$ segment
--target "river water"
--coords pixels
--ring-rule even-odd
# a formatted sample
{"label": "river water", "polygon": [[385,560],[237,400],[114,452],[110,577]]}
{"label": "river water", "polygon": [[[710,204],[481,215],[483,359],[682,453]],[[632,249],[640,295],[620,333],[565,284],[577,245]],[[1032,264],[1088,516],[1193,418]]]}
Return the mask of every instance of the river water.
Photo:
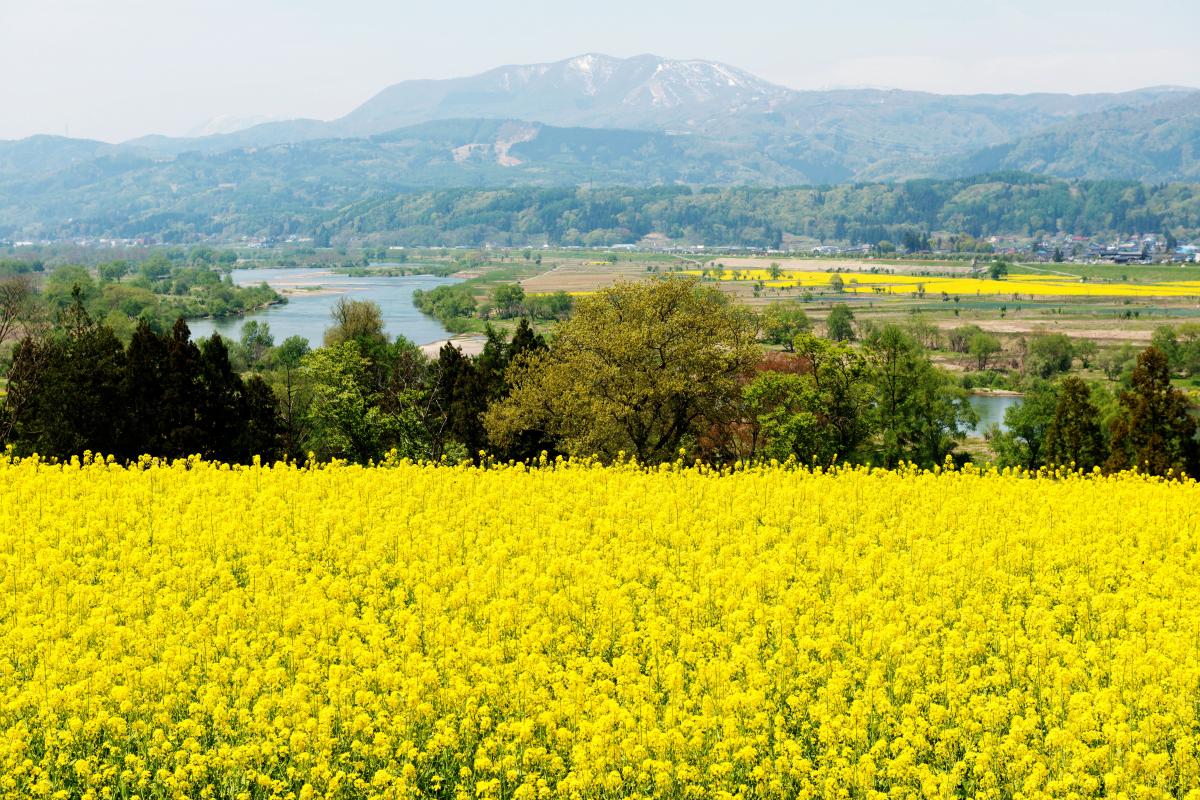
{"label": "river water", "polygon": [[1018,396],[983,394],[970,395],[969,401],[979,418],[977,425],[969,432],[970,436],[982,437],[991,425],[996,424],[1004,431],[1004,415],[1008,408],[1021,404],[1022,398]]}
{"label": "river water", "polygon": [[411,301],[415,289],[428,290],[441,285],[457,283],[459,279],[427,275],[352,277],[314,268],[284,268],[280,269],[241,269],[232,271],[233,281],[239,285],[256,285],[265,282],[279,291],[305,289],[288,295],[288,302],[244,315],[218,319],[197,319],[188,322],[194,339],[206,338],[216,331],[226,338],[240,339],[242,325],[250,319],[268,323],[276,344],[291,336],[302,336],[314,346],[321,345],[324,332],[331,324],[330,311],[340,297],[374,301],[380,306],[385,329],[390,338],[402,335],[417,344],[425,344],[449,338],[451,334],[437,320],[418,311]]}

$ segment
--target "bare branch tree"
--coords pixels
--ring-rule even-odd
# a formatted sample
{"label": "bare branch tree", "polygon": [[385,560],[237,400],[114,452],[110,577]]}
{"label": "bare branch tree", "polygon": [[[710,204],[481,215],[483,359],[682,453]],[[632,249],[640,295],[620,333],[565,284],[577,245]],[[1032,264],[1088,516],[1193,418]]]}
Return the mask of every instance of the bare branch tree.
{"label": "bare branch tree", "polygon": [[32,281],[23,275],[0,279],[0,345],[9,338],[19,338],[23,333],[19,330],[29,318],[34,293]]}

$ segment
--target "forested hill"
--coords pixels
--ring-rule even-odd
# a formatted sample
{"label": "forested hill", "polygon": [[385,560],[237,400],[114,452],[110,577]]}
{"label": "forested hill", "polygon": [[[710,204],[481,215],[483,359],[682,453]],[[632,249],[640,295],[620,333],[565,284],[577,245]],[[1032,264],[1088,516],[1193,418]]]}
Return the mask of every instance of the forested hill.
{"label": "forested hill", "polygon": [[[408,81],[389,87],[342,119],[277,121],[226,134],[186,138],[150,136],[118,144],[44,136],[0,144],[0,239],[50,239],[94,235],[167,239],[178,236],[306,233],[324,219],[373,208],[402,192],[531,187],[615,187],[780,187],[966,177],[1012,170],[1061,179],[1134,180],[1148,184],[1200,180],[1200,90],[1160,86],[1109,94],[945,95],[895,90],[796,91],[772,84],[725,64],[641,56],[624,60],[591,53],[551,64],[519,65],[446,81]],[[1121,228],[1129,214],[1163,213],[1134,202],[1085,212],[1087,226]],[[762,224],[790,229],[799,222],[757,210]],[[866,208],[868,226],[892,211],[886,204],[880,209]],[[1022,218],[1005,226],[1046,228],[1046,221]],[[1075,225],[1082,212],[1068,207],[1054,212]],[[382,227],[420,227],[404,215]],[[714,236],[729,236],[724,223],[702,226]],[[937,221],[923,200],[920,220],[931,226]],[[529,227],[525,219],[503,231]]]}
{"label": "forested hill", "polygon": [[203,236],[231,240],[243,235],[314,237],[318,244],[359,243],[419,245],[635,244],[651,233],[677,243],[777,247],[790,235],[820,240],[876,243],[884,239],[899,243],[915,234],[1028,235],[1041,231],[1086,235],[1172,232],[1181,238],[1200,234],[1200,184],[1143,185],[1135,182],[1050,180],[1014,172],[979,178],[797,188],[513,188],[493,190],[466,189],[385,193],[330,209],[290,207],[272,212],[271,197],[248,194],[193,206],[172,214],[93,219],[72,224],[71,230],[137,236],[165,232],[166,241],[187,242]]}

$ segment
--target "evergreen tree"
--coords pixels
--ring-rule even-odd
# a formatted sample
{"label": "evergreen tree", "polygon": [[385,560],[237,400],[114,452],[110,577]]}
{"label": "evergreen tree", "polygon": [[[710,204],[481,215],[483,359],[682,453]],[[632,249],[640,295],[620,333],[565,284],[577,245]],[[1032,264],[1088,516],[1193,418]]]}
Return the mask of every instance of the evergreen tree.
{"label": "evergreen tree", "polygon": [[1106,465],[1109,470],[1136,468],[1153,475],[1179,474],[1185,472],[1190,475],[1200,474],[1197,462],[1196,421],[1190,414],[1186,395],[1171,386],[1167,356],[1154,346],[1140,353],[1132,375],[1131,388],[1120,395],[1121,413],[1113,423],[1111,453]]}
{"label": "evergreen tree", "polygon": [[231,366],[227,345],[218,333],[201,343],[200,380],[201,389],[197,411],[197,424],[202,436],[200,453],[207,458],[222,461],[244,461],[249,454],[238,451],[238,443],[242,441],[245,433],[241,413],[243,409],[243,383]]}
{"label": "evergreen tree", "polygon": [[141,320],[126,349],[126,368],[124,378],[124,392],[128,402],[129,423],[125,431],[124,452],[131,458],[146,454],[173,456],[178,454],[169,452],[169,439],[166,427],[172,418],[164,407],[169,377],[167,373],[169,362],[168,347],[169,339],[156,332],[146,320]]}
{"label": "evergreen tree", "polygon": [[263,463],[271,463],[281,456],[281,440],[283,429],[278,400],[269,385],[259,376],[255,375],[246,380],[241,394],[240,415],[241,424],[238,438],[233,443],[231,451],[237,462],[250,462],[256,456],[260,457]]}
{"label": "evergreen tree", "polygon": [[40,341],[25,339],[16,354],[9,391],[23,399],[12,421],[14,438],[20,452],[66,459],[87,451],[119,457],[124,456],[123,438],[128,404],[124,392],[125,351],[112,330],[93,321],[84,307],[81,293],[76,287],[71,301],[60,317],[63,335]]}
{"label": "evergreen tree", "polygon": [[163,435],[164,439],[162,452],[155,454],[171,458],[179,458],[203,452],[204,433],[199,422],[199,397],[201,390],[201,352],[191,339],[190,330],[181,317],[176,320],[167,342],[167,367],[164,374],[166,380],[161,409]]}
{"label": "evergreen tree", "polygon": [[[522,318],[505,350],[505,371],[497,385],[490,387],[490,402],[499,402],[508,396],[511,390],[508,374],[514,366],[547,350],[548,346],[543,336],[535,332],[527,319]],[[528,429],[515,433],[502,446],[487,442],[488,447],[504,460],[526,461],[537,458],[544,452],[553,455],[558,453],[553,438],[538,430]]]}
{"label": "evergreen tree", "polygon": [[520,356],[525,353],[544,351],[547,347],[544,337],[534,331],[528,319],[522,318],[519,322],[507,347],[505,355],[507,364],[511,364]]}
{"label": "evergreen tree", "polygon": [[506,372],[509,364],[509,347],[502,333],[489,324],[486,329],[486,340],[483,348],[475,363],[483,389],[488,401],[499,399],[507,394]]}
{"label": "evergreen tree", "polygon": [[1052,466],[1073,466],[1078,470],[1089,471],[1104,462],[1106,450],[1104,437],[1099,420],[1099,409],[1092,403],[1090,386],[1077,376],[1068,376],[1062,380],[1053,419],[1047,429],[1044,446],[1045,463]]}
{"label": "evergreen tree", "polygon": [[463,354],[460,348],[448,342],[440,349],[434,391],[437,407],[444,421],[441,437],[434,437],[439,446],[437,456],[445,451],[444,440],[448,439],[461,443],[472,458],[487,445],[481,416],[487,406],[487,399],[474,362]]}

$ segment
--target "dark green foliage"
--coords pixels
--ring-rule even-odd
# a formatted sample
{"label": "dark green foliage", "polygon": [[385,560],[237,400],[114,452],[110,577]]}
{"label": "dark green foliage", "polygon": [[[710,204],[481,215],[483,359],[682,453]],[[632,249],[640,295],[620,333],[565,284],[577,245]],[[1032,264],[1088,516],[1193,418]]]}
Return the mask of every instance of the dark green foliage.
{"label": "dark green foliage", "polygon": [[988,436],[989,442],[996,453],[998,465],[1008,467],[1021,467],[1034,470],[1047,464],[1045,448],[1047,432],[1055,419],[1056,409],[1060,404],[1058,390],[1054,385],[1038,379],[1030,386],[1020,403],[1009,407],[1004,414],[1005,431],[993,429]]}
{"label": "dark green foliage", "polygon": [[918,342],[898,326],[889,324],[871,333],[866,345],[869,378],[875,390],[875,426],[878,433],[878,456],[882,465],[891,467],[908,460],[928,467],[940,464],[977,418],[968,401],[966,394],[948,374],[934,367]]}
{"label": "dark green foliage", "polygon": [[839,303],[832,308],[826,320],[826,336],[833,341],[851,341],[856,338],[853,323],[854,315],[851,309],[845,304]]}
{"label": "dark green foliage", "polygon": [[[151,328],[149,322],[143,320],[136,329],[126,349],[127,360],[123,390],[128,404],[129,422],[123,448],[124,453],[138,449],[140,444],[145,453],[162,453],[175,452],[169,432],[176,432],[178,423],[177,403],[165,404],[169,382],[176,376],[171,371],[168,355],[171,338],[163,336]],[[181,393],[175,397],[186,396],[191,393]]]}
{"label": "dark green foliage", "polygon": [[448,439],[459,442],[473,459],[486,447],[486,437],[481,417],[487,406],[488,391],[474,361],[464,355],[459,347],[448,342],[439,351],[434,391],[444,422],[438,441]]}
{"label": "dark green foliage", "polygon": [[502,284],[493,290],[491,296],[497,315],[501,318],[511,318],[521,315],[524,311],[525,292],[519,284]]}
{"label": "dark green foliage", "polygon": [[1130,389],[1120,394],[1120,414],[1113,423],[1111,437],[1111,453],[1106,465],[1109,470],[1135,468],[1153,475],[1161,475],[1186,473],[1193,476],[1199,474],[1197,459],[1196,420],[1191,416],[1186,395],[1171,386],[1167,356],[1155,347],[1150,347],[1138,356],[1137,365],[1133,370]]}
{"label": "dark green foliage", "polygon": [[1025,365],[1026,369],[1030,374],[1040,378],[1047,379],[1070,369],[1074,355],[1073,345],[1069,337],[1064,334],[1036,334],[1030,339]]}
{"label": "dark green foliage", "polygon": [[[1195,184],[1063,180],[1013,172],[986,174],[960,179],[777,188],[662,186],[632,188],[596,181],[588,188],[533,187],[525,180],[515,187],[484,190],[466,188],[398,192],[393,177],[374,183],[355,180],[339,186],[311,186],[307,170],[295,176],[304,193],[248,188],[232,193],[162,191],[160,202],[173,208],[169,214],[132,213],[131,207],[146,200],[145,191],[125,196],[123,183],[99,203],[108,209],[88,218],[84,232],[57,201],[41,210],[26,202],[9,208],[11,220],[51,219],[54,232],[63,236],[104,231],[125,236],[167,235],[181,239],[196,236],[277,235],[282,232],[314,235],[324,246],[341,237],[386,236],[389,241],[405,245],[481,246],[489,242],[502,245],[602,245],[636,242],[651,232],[694,244],[778,247],[783,233],[873,245],[946,230],[956,234],[942,245],[963,252],[990,252],[992,248],[980,239],[991,234],[1027,234],[1034,220],[1045,220],[1064,232],[1081,235],[1130,233],[1169,228],[1192,235],[1200,229],[1200,195]],[[519,176],[507,168],[496,168],[504,181]],[[94,192],[94,185],[80,186],[82,195]],[[0,201],[0,224],[6,213]]]}
{"label": "dark green foliage", "polygon": [[1107,454],[1106,442],[1100,422],[1100,412],[1092,401],[1090,386],[1077,376],[1069,376],[1062,379],[1054,415],[1045,435],[1044,458],[1045,463],[1052,466],[1066,466],[1085,471],[1089,471],[1103,463]]}
{"label": "dark green foliage", "polygon": [[543,451],[556,452],[553,441],[536,431],[523,431],[501,446],[489,442],[481,417],[490,404],[504,399],[510,391],[508,376],[509,367],[529,355],[546,349],[544,338],[535,333],[527,320],[521,319],[508,342],[498,330],[489,325],[484,349],[478,357],[466,358],[457,347],[450,343],[443,346],[437,365],[436,397],[445,417],[445,436],[463,446],[470,457],[477,458],[482,450],[501,458],[522,461],[535,458]]}
{"label": "dark green foliage", "polygon": [[109,327],[91,321],[78,293],[74,304],[64,311],[62,331],[45,339],[26,338],[17,348],[6,412],[11,420],[10,441],[19,453],[36,453],[62,459],[90,451],[129,461],[145,454],[176,459],[195,454],[222,461],[244,463],[257,455],[269,461],[279,453],[280,424],[275,396],[260,378],[244,381],[232,368],[224,342],[216,335],[197,349],[184,322],[179,319],[170,334],[159,334],[147,320],[138,325],[127,347],[123,347]]}
{"label": "dark green foliage", "polygon": [[73,303],[64,314],[64,331],[53,339],[37,340],[27,338],[19,345],[15,354],[9,393],[19,399],[14,408],[12,442],[20,452],[56,457],[79,455],[88,450],[104,454],[121,453],[123,430],[128,423],[123,389],[126,360],[124,349],[110,329],[91,320],[83,306],[81,293],[76,292]]}

